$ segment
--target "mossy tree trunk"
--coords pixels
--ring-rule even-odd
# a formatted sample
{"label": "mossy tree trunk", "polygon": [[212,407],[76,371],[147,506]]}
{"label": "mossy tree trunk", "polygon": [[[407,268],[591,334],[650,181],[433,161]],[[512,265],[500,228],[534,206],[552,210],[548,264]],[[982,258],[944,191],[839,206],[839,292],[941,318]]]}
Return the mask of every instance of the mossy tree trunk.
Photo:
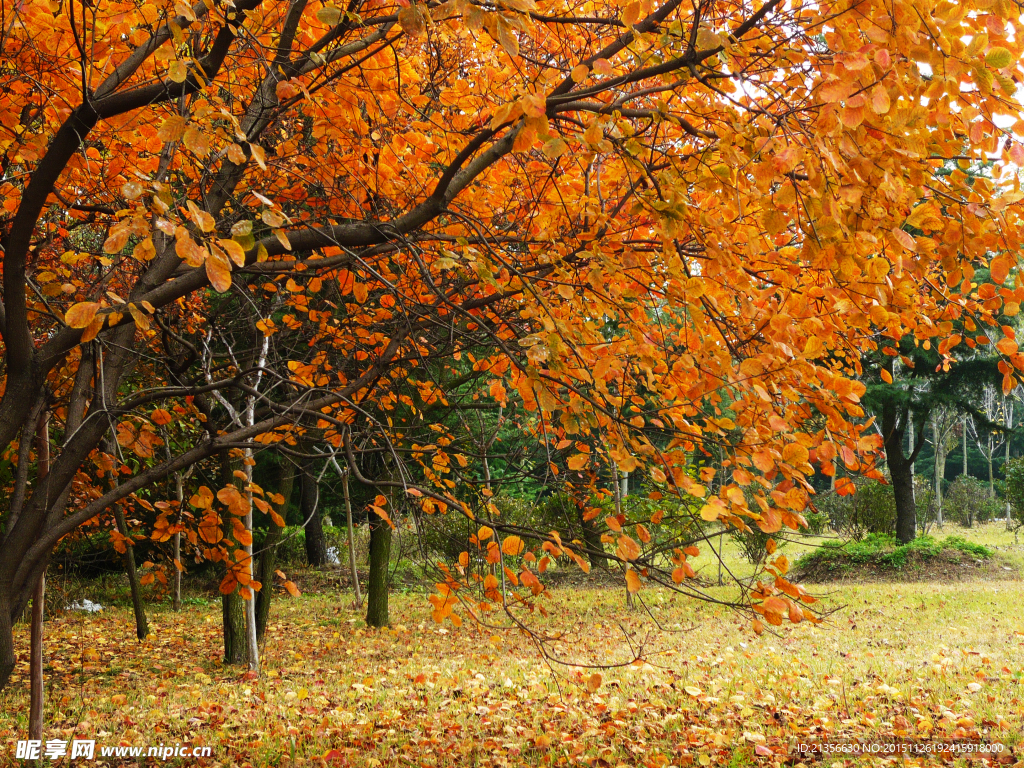
{"label": "mossy tree trunk", "polygon": [[[224,642],[224,664],[229,665],[246,664],[247,658],[246,621],[243,600],[236,587],[231,593],[222,595],[222,615]],[[220,454],[220,480],[224,486],[234,481],[232,465],[227,451]],[[221,509],[222,527],[225,538],[233,537],[233,528],[230,514]]]}
{"label": "mossy tree trunk", "polygon": [[369,571],[367,589],[367,606],[366,623],[372,627],[383,627],[389,625],[389,565],[392,537],[392,531],[389,523],[375,514],[370,515]]}

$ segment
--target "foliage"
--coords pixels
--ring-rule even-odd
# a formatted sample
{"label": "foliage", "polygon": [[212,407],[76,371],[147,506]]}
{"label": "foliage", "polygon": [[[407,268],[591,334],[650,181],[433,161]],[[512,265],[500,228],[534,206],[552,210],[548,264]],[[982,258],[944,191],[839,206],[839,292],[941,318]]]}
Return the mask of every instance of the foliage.
{"label": "foliage", "polygon": [[945,493],[943,504],[943,515],[945,520],[967,526],[1003,517],[1004,512],[1003,505],[1000,500],[989,495],[989,487],[987,483],[972,477],[960,475],[956,478]]}
{"label": "foliage", "polygon": [[[465,550],[509,571],[510,592],[464,576],[452,562],[438,575],[434,619],[454,623],[511,605],[538,607],[540,562],[586,565],[579,546],[543,531],[521,532],[487,509],[494,483],[555,484],[581,500],[592,498],[612,470],[649,476],[651,500],[688,494],[705,522],[770,533],[801,528],[812,475],[875,470],[880,440],[864,419],[863,355],[918,343],[946,366],[955,347],[996,349],[1003,391],[1013,388],[1024,361],[1002,319],[1017,312],[1024,290],[1007,283],[1022,242],[1019,125],[1000,129],[992,115],[1016,113],[1022,36],[988,4],[860,3],[610,2],[586,8],[540,0],[507,4],[382,2],[185,4],[2,0],[0,146],[3,279],[0,446],[4,446],[0,554],[0,687],[16,664],[9,620],[23,611],[56,543],[81,526],[107,527],[114,502],[151,513],[141,532],[165,547],[180,534],[186,556],[218,563],[223,593],[253,597],[253,509],[280,524],[274,491],[253,480],[254,454],[270,450],[359,481],[361,510],[395,524],[408,503],[440,527],[484,513]],[[628,517],[600,527],[633,592],[656,580],[686,591],[685,549],[661,550],[648,524]],[[810,618],[810,600],[778,570],[741,594],[754,627]],[[512,447],[492,427],[505,419],[520,437]],[[191,471],[182,501],[168,481]],[[972,280],[984,260],[989,279]]]}
{"label": "foliage", "polygon": [[1011,505],[1011,514],[1018,524],[1024,524],[1024,457],[1019,457],[1010,460],[1007,466],[1006,475],[1006,496]]}

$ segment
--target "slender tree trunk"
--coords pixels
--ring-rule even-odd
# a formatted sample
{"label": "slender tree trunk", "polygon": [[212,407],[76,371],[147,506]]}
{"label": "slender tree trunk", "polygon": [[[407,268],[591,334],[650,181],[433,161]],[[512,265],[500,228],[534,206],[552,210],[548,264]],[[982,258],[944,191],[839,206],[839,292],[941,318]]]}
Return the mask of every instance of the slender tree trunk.
{"label": "slender tree trunk", "polygon": [[993,439],[991,433],[988,436],[988,449],[986,455],[989,479],[989,499],[995,499],[994,482],[994,452],[997,446],[993,446]]}
{"label": "slender tree trunk", "polygon": [[[617,465],[612,460],[611,464],[612,470],[612,484],[614,496],[616,515],[621,515],[623,508],[622,486]],[[634,601],[633,594],[626,588],[626,603],[627,609],[634,609]],[[624,573],[626,569],[624,565],[623,569]]]}
{"label": "slender tree trunk", "polygon": [[[139,640],[143,640],[148,634],[148,624],[134,555],[133,544],[121,504],[115,503],[111,508],[117,531],[124,539],[125,552],[122,557],[129,585],[136,627],[136,633]],[[115,443],[112,438],[106,438],[104,449],[117,464]],[[115,465],[111,472],[111,489],[115,489],[118,484],[118,472]]]}
{"label": "slender tree trunk", "polygon": [[370,521],[369,569],[367,591],[367,606],[366,623],[372,627],[383,627],[389,625],[389,566],[392,537],[391,526],[381,517],[371,513]]}
{"label": "slender tree trunk", "polygon": [[[913,418],[913,412],[908,409],[905,424],[906,424],[905,428],[908,433],[908,445],[909,447],[907,456],[915,456],[915,430]],[[912,476],[916,474],[915,469],[914,462],[911,462],[910,471]]]}
{"label": "slender tree trunk", "polygon": [[342,473],[343,489],[346,516],[349,562],[351,578],[354,590],[355,607],[359,609],[362,605],[362,598],[356,561],[355,548],[355,533],[350,496],[350,474],[347,470]]}
{"label": "slender tree trunk", "polygon": [[[1010,454],[1010,449],[1012,436],[1013,420],[1013,402],[1006,403],[1007,425],[1007,430],[1005,441],[1004,468],[1004,479],[1009,468]],[[1005,521],[1006,529],[1010,530],[1012,526],[1011,504],[1007,493],[1005,504]]]}
{"label": "slender tree trunk", "polygon": [[[270,613],[273,593],[273,586],[276,567],[276,550],[282,536],[283,528],[274,523],[272,518],[269,522],[268,533],[263,543],[262,550],[258,558],[257,577],[262,586],[256,597],[256,634],[258,643],[263,644]],[[294,465],[282,463],[279,467],[277,486],[273,491],[279,494],[284,499],[280,505],[275,505],[276,510],[283,520],[286,516],[287,510],[294,485],[295,471]]]}
{"label": "slender tree trunk", "polygon": [[937,524],[941,529],[943,526],[943,506],[942,485],[945,469],[945,447],[940,435],[939,420],[939,415],[935,412],[932,423],[933,431],[934,461],[934,484],[937,509]]}
{"label": "slender tree trunk", "polygon": [[967,417],[965,416],[962,423],[962,475],[966,477],[968,473],[968,438]]}
{"label": "slender tree trunk", "polygon": [[[44,680],[43,675],[43,630],[45,595],[45,568],[40,575],[32,601],[30,640],[30,700],[29,733],[30,739],[41,740],[43,731]],[[49,473],[50,446],[49,433],[49,413],[44,413],[40,420],[37,437],[37,447],[38,463],[37,482],[41,485]]]}
{"label": "slender tree trunk", "polygon": [[305,530],[305,549],[308,565],[315,567],[324,567],[328,561],[326,539],[323,529],[321,509],[319,502],[317,482],[312,473],[312,467],[307,465],[304,469],[300,482],[301,497],[300,504]]}
{"label": "slender tree trunk", "polygon": [[136,626],[136,633],[139,640],[143,640],[148,634],[148,623],[136,566],[133,547],[123,510],[120,504],[113,504],[111,510],[113,514],[118,532],[125,538],[125,551],[123,558],[130,589]]}
{"label": "slender tree trunk", "polygon": [[[182,580],[181,557],[181,535],[180,531],[173,534],[173,553],[175,565],[174,573],[172,607],[174,611],[181,611],[181,584]],[[178,524],[181,523],[183,511],[183,480],[180,472],[175,474],[175,484],[176,498],[178,502]]]}
{"label": "slender tree trunk", "polygon": [[[259,674],[260,668],[259,646],[257,632],[256,607],[256,596],[255,585],[250,584],[249,599],[244,602],[244,608],[246,623],[246,636],[247,660],[250,672]],[[252,504],[253,500],[251,488],[253,459],[251,449],[245,448],[245,470],[246,480],[245,499],[248,505],[248,510],[244,518],[244,525],[249,534],[249,543],[242,545],[248,561],[247,567],[251,581],[256,578],[256,569],[253,557],[253,541],[252,537],[254,530]],[[268,592],[271,588],[271,581],[267,586]],[[262,582],[259,589],[262,591]]]}

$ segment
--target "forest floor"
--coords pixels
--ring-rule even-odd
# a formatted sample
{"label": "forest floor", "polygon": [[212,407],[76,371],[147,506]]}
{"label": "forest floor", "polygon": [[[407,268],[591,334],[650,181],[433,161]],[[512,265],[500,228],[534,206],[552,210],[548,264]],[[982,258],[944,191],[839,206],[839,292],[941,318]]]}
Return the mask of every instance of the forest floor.
{"label": "forest floor", "polygon": [[[117,606],[96,614],[67,613],[46,623],[46,740],[96,740],[95,761],[61,760],[60,765],[347,766],[694,766],[1005,765],[1024,766],[1024,615],[1020,580],[949,583],[848,583],[815,587],[830,615],[822,625],[798,624],[756,637],[745,620],[728,609],[651,588],[640,591],[641,609],[627,611],[623,589],[560,587],[545,602],[550,619],[530,618],[535,629],[567,629],[563,640],[549,644],[547,652],[581,667],[546,660],[531,637],[521,632],[436,625],[423,594],[394,594],[390,629],[368,630],[349,593],[308,591],[296,599],[277,599],[263,654],[264,674],[258,681],[221,664],[220,602],[195,594],[179,614],[160,604],[152,606],[150,638],[137,642],[129,609]],[[998,760],[909,755],[871,758],[831,755],[822,761],[800,753],[800,745],[860,741],[886,745],[903,738],[923,749],[941,749],[953,739],[1005,746]],[[11,685],[0,696],[0,765],[16,765],[16,741],[27,738],[27,626],[16,632],[22,661]],[[100,747],[180,746],[211,746],[209,758],[102,758]],[[710,597],[728,599],[729,588],[711,588]]]}

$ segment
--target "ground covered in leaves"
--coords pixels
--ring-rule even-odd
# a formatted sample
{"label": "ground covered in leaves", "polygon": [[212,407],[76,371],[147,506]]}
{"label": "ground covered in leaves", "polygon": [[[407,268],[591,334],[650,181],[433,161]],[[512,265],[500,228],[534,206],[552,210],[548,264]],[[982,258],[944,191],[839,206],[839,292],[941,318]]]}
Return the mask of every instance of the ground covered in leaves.
{"label": "ground covered in leaves", "polygon": [[[1020,582],[982,582],[967,584],[843,585],[825,600],[846,607],[819,627],[803,624],[758,638],[731,612],[652,590],[641,592],[647,611],[627,612],[622,590],[561,590],[547,604],[571,631],[548,650],[570,661],[605,667],[584,669],[546,663],[529,637],[517,633],[434,625],[430,606],[421,595],[395,595],[390,630],[367,630],[347,594],[310,594],[278,601],[265,652],[265,675],[257,681],[221,664],[219,604],[195,599],[182,613],[156,610],[151,638],[138,644],[128,612],[119,608],[92,615],[67,614],[47,624],[47,739],[85,737],[107,745],[203,744],[212,746],[212,758],[177,761],[184,765],[234,766],[349,765],[357,766],[684,765],[795,765],[813,762],[794,751],[799,742],[852,738],[886,741],[897,735],[918,739],[978,738],[1007,745],[1002,763],[1024,765],[1024,629]],[[23,626],[17,636],[23,653],[18,676],[0,698],[0,765],[14,756],[15,740],[27,738],[27,634]],[[823,765],[867,764],[865,759],[829,759]],[[925,764],[925,757],[895,764]]]}

